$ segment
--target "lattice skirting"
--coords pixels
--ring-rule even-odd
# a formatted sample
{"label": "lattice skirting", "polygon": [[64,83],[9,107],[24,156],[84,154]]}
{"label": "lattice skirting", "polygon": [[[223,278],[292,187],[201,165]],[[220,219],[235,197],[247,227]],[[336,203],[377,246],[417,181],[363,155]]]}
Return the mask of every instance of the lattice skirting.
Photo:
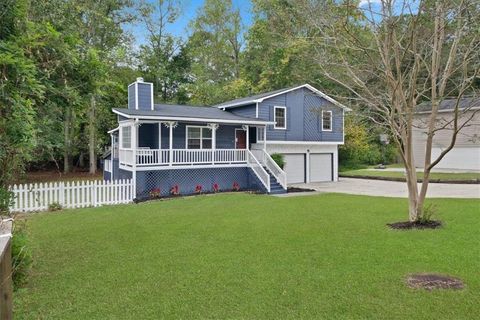
{"label": "lattice skirting", "polygon": [[152,171],[138,171],[136,177],[136,182],[137,198],[146,198],[153,189],[160,189],[161,196],[169,195],[171,187],[178,185],[180,194],[186,195],[194,193],[197,185],[201,185],[203,191],[212,191],[214,184],[218,184],[221,191],[232,190],[234,182],[238,183],[241,189],[259,190],[264,192],[265,190],[252,171],[246,167],[236,167],[234,168],[209,168],[187,169],[179,169]]}

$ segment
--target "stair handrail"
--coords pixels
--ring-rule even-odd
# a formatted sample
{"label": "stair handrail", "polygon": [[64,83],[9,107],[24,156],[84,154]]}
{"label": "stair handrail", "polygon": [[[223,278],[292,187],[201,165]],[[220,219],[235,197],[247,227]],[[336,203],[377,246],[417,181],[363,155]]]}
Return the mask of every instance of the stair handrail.
{"label": "stair handrail", "polygon": [[285,191],[287,188],[287,179],[286,172],[281,169],[278,165],[272,158],[265,150],[261,150],[263,151],[264,164],[267,168],[270,171],[277,181],[282,187]]}
{"label": "stair handrail", "polygon": [[247,162],[249,166],[254,172],[261,182],[265,187],[266,189],[269,194],[271,190],[270,185],[270,176],[250,150],[248,150],[248,157]]}

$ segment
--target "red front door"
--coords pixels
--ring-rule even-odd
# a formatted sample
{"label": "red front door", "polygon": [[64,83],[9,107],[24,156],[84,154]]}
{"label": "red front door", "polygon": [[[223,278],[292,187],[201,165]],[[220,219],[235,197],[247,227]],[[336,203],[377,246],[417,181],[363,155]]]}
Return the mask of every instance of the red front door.
{"label": "red front door", "polygon": [[235,130],[235,148],[238,149],[246,149],[246,132],[243,130]]}

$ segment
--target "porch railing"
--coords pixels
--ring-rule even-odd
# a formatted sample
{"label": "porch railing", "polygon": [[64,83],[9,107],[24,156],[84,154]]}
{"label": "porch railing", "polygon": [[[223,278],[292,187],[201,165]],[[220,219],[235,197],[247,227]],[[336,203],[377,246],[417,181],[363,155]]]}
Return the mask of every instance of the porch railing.
{"label": "porch railing", "polygon": [[[140,167],[143,166],[152,166],[183,165],[210,164],[238,164],[247,162],[247,156],[246,149],[172,149],[171,154],[169,149],[136,149],[136,165]],[[134,165],[133,160],[133,149],[119,149],[120,160],[120,164],[130,166]]]}
{"label": "porch railing", "polygon": [[268,193],[269,191],[270,193],[270,176],[260,163],[255,157],[252,153],[252,152],[248,150],[248,165],[254,172],[258,178],[265,187]]}
{"label": "porch railing", "polygon": [[287,181],[286,172],[282,170],[272,158],[265,150],[261,149],[257,150],[252,150],[253,155],[254,155],[263,166],[267,168],[269,172],[273,175],[279,184],[286,190],[287,188]]}

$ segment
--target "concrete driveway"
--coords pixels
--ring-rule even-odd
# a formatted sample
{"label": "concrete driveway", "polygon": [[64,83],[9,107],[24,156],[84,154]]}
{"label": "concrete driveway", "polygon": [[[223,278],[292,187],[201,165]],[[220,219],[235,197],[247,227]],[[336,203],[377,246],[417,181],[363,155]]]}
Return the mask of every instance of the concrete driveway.
{"label": "concrete driveway", "polygon": [[[302,184],[294,184],[293,186],[313,189],[322,192],[330,192],[374,196],[397,197],[407,197],[407,187],[405,182],[400,182],[377,180],[360,179],[352,178],[339,178],[339,182],[325,182]],[[428,197],[445,198],[480,198],[480,184],[448,184],[430,183],[427,193]]]}

